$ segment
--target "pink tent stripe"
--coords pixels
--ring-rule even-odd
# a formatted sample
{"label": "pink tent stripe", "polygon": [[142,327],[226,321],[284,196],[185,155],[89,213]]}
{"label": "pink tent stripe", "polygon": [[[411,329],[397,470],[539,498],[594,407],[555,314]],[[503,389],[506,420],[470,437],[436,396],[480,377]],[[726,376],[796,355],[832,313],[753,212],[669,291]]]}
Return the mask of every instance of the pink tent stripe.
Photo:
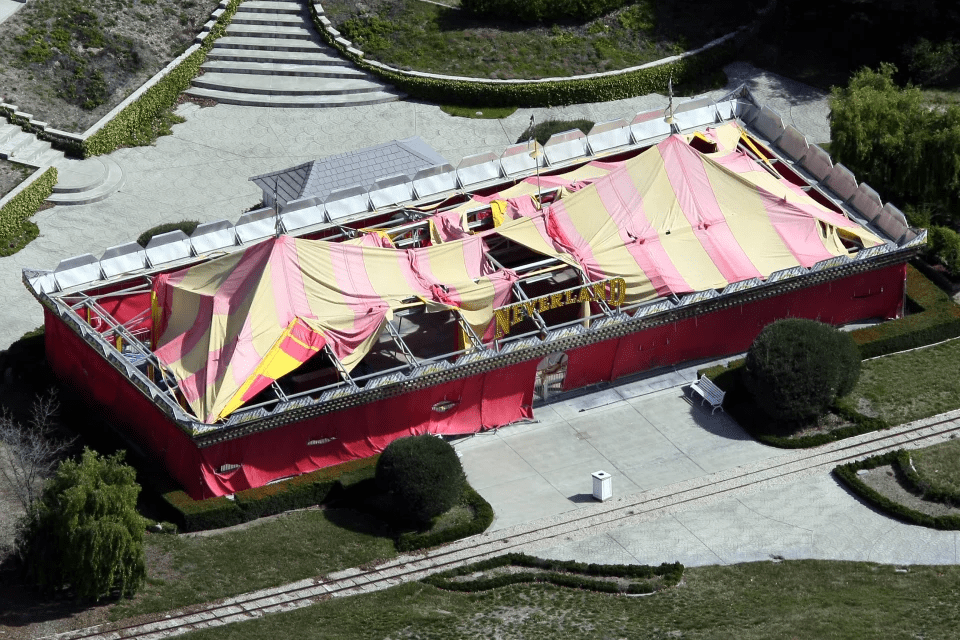
{"label": "pink tent stripe", "polygon": [[617,225],[620,237],[629,252],[652,285],[660,296],[676,293],[692,291],[667,254],[660,241],[659,235],[646,217],[641,197],[627,170],[621,170],[609,175],[607,179],[596,184],[597,192],[607,212]]}
{"label": "pink tent stripe", "polygon": [[672,136],[659,145],[658,149],[663,159],[667,175],[681,210],[693,229],[695,235],[724,278],[731,283],[761,276],[733,235],[720,208],[705,169],[703,157],[678,136]]}

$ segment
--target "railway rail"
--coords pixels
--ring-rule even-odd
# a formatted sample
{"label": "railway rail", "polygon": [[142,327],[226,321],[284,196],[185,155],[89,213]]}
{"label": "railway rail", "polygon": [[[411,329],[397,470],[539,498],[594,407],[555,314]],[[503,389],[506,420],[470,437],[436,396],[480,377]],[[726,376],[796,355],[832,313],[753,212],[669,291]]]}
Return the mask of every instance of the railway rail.
{"label": "railway rail", "polygon": [[960,410],[930,419],[823,445],[814,449],[794,450],[784,455],[686,481],[565,514],[559,522],[541,521],[478,535],[417,555],[405,555],[369,568],[358,568],[337,572],[325,578],[314,578],[157,615],[151,621],[86,628],[48,636],[50,640],[109,640],[130,639],[157,640],[201,629],[254,619],[267,614],[297,609],[331,598],[379,590],[504,553],[545,546],[552,541],[573,539],[577,534],[584,535],[601,526],[607,527],[653,515],[691,503],[707,502],[737,491],[745,491],[794,476],[828,470],[838,465],[900,448],[928,446],[960,434]]}

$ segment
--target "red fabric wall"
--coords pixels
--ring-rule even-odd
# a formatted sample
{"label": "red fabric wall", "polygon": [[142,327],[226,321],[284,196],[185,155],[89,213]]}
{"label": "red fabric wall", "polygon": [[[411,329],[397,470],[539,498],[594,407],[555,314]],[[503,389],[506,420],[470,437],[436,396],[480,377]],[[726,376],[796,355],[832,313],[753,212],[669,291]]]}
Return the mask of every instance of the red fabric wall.
{"label": "red fabric wall", "polygon": [[[61,379],[103,410],[104,417],[123,427],[130,438],[146,453],[162,457],[167,470],[196,499],[232,493],[277,479],[376,454],[397,437],[427,433],[452,434],[472,433],[530,417],[537,359],[524,363],[235,439],[200,449],[131,384],[54,315],[46,311],[46,347],[48,360]],[[744,352],[762,327],[779,317],[811,317],[835,324],[871,317],[895,317],[901,313],[906,265],[899,265],[652,329],[570,352],[565,388],[576,388],[655,367],[703,357]],[[241,464],[239,469],[220,474],[215,471],[225,464]],[[445,400],[454,405],[442,413],[432,408]],[[332,438],[324,444],[307,446],[308,441]]]}
{"label": "red fabric wall", "polygon": [[573,389],[666,365],[703,358],[730,355],[746,351],[756,336],[768,324],[783,317],[805,317],[837,325],[874,317],[894,318],[901,315],[905,284],[906,264],[896,265],[807,288],[785,293],[779,296],[695,317],[568,352],[569,361],[563,389]]}
{"label": "red fabric wall", "polygon": [[[532,398],[537,361],[532,361],[307,420],[200,449],[157,408],[52,313],[45,314],[47,359],[63,382],[88,398],[91,404],[103,410],[103,418],[117,424],[144,453],[160,456],[172,476],[196,499],[228,494],[261,485],[275,479],[295,475],[354,459],[373,456],[398,437],[427,433],[452,434],[471,433],[532,417]],[[241,464],[239,468],[220,475],[215,471],[225,464]],[[454,404],[446,411],[434,411],[435,404],[446,401]],[[335,438],[326,444],[307,446],[307,441]]]}

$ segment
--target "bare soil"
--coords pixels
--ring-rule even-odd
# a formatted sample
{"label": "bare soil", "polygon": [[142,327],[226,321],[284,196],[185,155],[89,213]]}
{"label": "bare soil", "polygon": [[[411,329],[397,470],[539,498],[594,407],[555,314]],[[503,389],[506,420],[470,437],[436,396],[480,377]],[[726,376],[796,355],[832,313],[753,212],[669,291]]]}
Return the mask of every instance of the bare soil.
{"label": "bare soil", "polygon": [[9,103],[56,128],[81,134],[172,60],[186,50],[218,4],[218,0],[32,0],[0,26],[0,101]]}
{"label": "bare soil", "polygon": [[11,191],[28,177],[33,172],[32,168],[5,160],[0,160],[0,197],[2,197]]}

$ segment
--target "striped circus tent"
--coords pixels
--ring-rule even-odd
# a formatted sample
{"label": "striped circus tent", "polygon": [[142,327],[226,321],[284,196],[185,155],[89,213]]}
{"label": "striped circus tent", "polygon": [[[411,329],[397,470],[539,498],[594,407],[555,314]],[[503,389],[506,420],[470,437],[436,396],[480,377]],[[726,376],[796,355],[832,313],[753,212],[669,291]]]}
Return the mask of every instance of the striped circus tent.
{"label": "striped circus tent", "polygon": [[627,282],[627,302],[637,302],[667,295],[722,288],[731,283],[756,277],[763,279],[776,271],[801,265],[808,268],[821,260],[850,253],[840,238],[856,239],[865,247],[883,244],[881,239],[840,214],[822,206],[788,180],[776,178],[741,151],[702,155],[680,136],[671,136],[602,178],[555,203],[545,211],[546,229],[559,247],[574,256],[593,281],[621,276]]}
{"label": "striped circus tent", "polygon": [[211,423],[224,418],[277,379],[290,372],[327,346],[349,371],[370,349],[395,310],[424,302],[430,309],[456,309],[479,335],[490,327],[494,308],[508,302],[516,275],[508,270],[494,271],[484,253],[481,237],[425,248],[407,250],[299,239],[281,235],[253,246],[245,251],[157,277],[154,284],[155,354],[173,373],[188,404],[202,421]]}

